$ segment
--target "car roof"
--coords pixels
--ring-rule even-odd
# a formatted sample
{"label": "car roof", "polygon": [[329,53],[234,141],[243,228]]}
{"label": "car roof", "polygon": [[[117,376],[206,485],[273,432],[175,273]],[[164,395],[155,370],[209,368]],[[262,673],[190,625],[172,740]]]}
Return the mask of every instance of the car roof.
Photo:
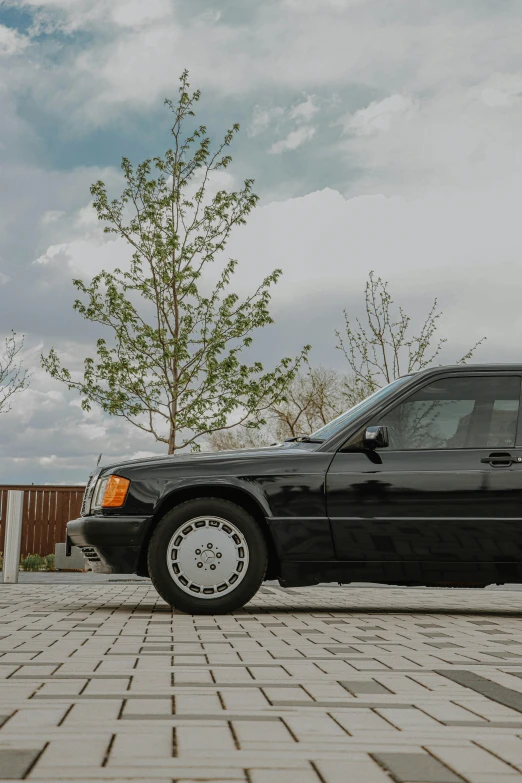
{"label": "car roof", "polygon": [[464,371],[481,372],[522,372],[522,363],[517,364],[513,363],[492,363],[470,364],[464,364],[433,366],[409,374],[416,377],[426,374],[430,374],[440,372],[460,372]]}

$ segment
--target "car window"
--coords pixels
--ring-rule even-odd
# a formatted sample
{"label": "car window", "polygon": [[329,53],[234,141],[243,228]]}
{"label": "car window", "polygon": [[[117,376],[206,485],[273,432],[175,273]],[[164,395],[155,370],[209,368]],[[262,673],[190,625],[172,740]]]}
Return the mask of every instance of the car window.
{"label": "car window", "polygon": [[390,411],[376,418],[371,424],[379,424],[388,426],[389,448],[398,450],[421,449],[490,448],[504,448],[515,446],[520,394],[520,378],[507,376],[500,377],[454,377],[436,381],[424,387]]}
{"label": "car window", "polygon": [[407,375],[396,379],[382,388],[376,391],[350,409],[343,413],[315,432],[310,436],[313,440],[324,441],[339,432],[358,416],[362,412],[376,402],[385,398],[413,376]]}

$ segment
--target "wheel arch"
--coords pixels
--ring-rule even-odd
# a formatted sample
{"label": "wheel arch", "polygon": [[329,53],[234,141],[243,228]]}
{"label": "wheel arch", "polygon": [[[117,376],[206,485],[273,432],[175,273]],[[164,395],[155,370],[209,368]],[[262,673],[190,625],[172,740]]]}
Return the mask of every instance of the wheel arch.
{"label": "wheel arch", "polygon": [[267,521],[267,504],[255,497],[246,488],[229,484],[221,484],[203,483],[175,489],[163,497],[158,504],[142,544],[138,564],[138,575],[148,576],[147,557],[148,546],[157,525],[163,516],[177,506],[189,500],[203,498],[220,498],[234,503],[252,515],[259,525],[266,540],[268,553],[268,562],[266,579],[273,579],[278,577],[280,573],[280,563],[276,548]]}

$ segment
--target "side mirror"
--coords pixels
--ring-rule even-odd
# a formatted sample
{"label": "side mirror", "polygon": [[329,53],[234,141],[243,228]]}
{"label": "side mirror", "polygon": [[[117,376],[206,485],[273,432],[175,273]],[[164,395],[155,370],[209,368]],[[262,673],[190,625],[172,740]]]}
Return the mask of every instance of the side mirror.
{"label": "side mirror", "polygon": [[366,428],[363,441],[365,448],[372,450],[379,448],[383,448],[389,446],[388,431],[388,427],[381,425],[379,426],[371,426]]}

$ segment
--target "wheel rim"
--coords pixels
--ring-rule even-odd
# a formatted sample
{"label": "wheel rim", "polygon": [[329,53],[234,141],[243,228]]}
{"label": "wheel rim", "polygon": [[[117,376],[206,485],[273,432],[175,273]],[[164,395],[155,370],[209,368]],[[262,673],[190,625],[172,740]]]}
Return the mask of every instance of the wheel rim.
{"label": "wheel rim", "polygon": [[167,564],[172,578],[179,588],[186,593],[205,599],[209,599],[224,595],[236,589],[245,576],[248,568],[249,558],[248,544],[242,532],[231,522],[222,518],[205,516],[192,519],[180,527],[170,540],[167,552]]}

